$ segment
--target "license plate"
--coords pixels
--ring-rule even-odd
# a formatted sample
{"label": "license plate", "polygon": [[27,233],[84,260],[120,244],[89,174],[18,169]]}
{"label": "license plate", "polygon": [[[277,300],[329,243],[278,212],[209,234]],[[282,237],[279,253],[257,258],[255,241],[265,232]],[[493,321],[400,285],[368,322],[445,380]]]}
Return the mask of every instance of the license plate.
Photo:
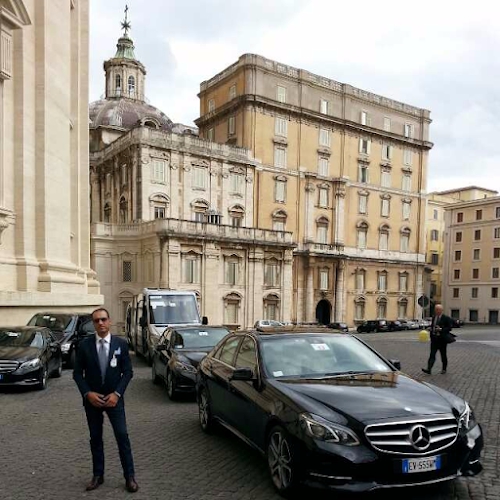
{"label": "license plate", "polygon": [[441,468],[441,456],[430,456],[432,457],[416,458],[404,459],[402,465],[402,473],[415,473],[431,471],[438,470]]}

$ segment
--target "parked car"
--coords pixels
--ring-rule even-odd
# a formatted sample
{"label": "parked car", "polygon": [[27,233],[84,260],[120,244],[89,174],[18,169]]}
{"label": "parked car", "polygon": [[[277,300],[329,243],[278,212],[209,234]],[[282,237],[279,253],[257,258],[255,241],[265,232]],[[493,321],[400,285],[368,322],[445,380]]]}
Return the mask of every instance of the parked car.
{"label": "parked car", "polygon": [[464,325],[464,321],[457,318],[452,318],[453,324],[453,328],[459,328]]}
{"label": "parked car", "polygon": [[173,400],[180,393],[195,393],[196,371],[200,361],[220,340],[230,333],[226,327],[220,326],[191,326],[167,328],[153,347],[152,366],[152,383],[158,383],[163,380],[166,384],[168,397]]}
{"label": "parked car", "polygon": [[347,333],[349,330],[348,325],[345,323],[337,322],[336,322],[328,324],[329,328],[342,331]]}
{"label": "parked car", "polygon": [[50,330],[46,328],[21,326],[22,327],[8,327],[0,328],[0,386],[32,386],[42,390],[46,389],[48,377],[60,377],[62,373],[62,358],[60,344]]}
{"label": "parked car", "polygon": [[383,332],[389,331],[388,325],[386,320],[368,320],[362,324],[357,327],[357,332],[360,333]]}
{"label": "parked car", "polygon": [[483,444],[482,431],[466,401],[440,388],[415,380],[399,371],[399,361],[387,360],[358,338],[349,334],[316,332],[302,333],[285,333],[280,328],[280,332],[236,332],[228,336],[201,361],[198,372],[197,389],[200,427],[208,434],[218,422],[266,456],[270,476],[277,491],[284,496],[292,494],[300,482],[319,483],[333,489],[354,492],[411,485],[415,486],[451,480],[462,474],[475,474],[481,471],[480,454]]}
{"label": "parked car", "polygon": [[34,315],[28,323],[28,326],[46,327],[52,331],[61,346],[63,363],[69,368],[73,368],[78,345],[86,336],[95,334],[95,329],[92,320],[92,316],[87,313],[63,313],[41,312]]}
{"label": "parked car", "polygon": [[424,328],[424,321],[421,319],[410,319],[412,320],[408,320],[408,329],[413,330],[418,330]]}
{"label": "parked car", "polygon": [[276,320],[259,320],[255,322],[254,327],[254,328],[269,327],[276,327],[283,326],[285,325],[281,322]]}
{"label": "parked car", "polygon": [[402,321],[396,320],[392,321],[388,321],[387,324],[388,331],[399,331],[406,330],[407,328],[405,324]]}

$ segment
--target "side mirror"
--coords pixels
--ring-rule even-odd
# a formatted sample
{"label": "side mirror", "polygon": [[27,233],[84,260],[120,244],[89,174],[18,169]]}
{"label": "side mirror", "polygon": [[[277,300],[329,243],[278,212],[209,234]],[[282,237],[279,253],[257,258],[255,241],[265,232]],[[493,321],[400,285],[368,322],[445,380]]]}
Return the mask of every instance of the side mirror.
{"label": "side mirror", "polygon": [[203,316],[202,319],[202,325],[208,325],[208,318],[207,316]]}
{"label": "side mirror", "polygon": [[252,381],[254,378],[254,374],[252,369],[247,367],[243,367],[245,368],[239,368],[235,370],[230,378],[231,380],[248,381]]}
{"label": "side mirror", "polygon": [[390,359],[389,361],[397,370],[401,370],[401,364],[400,360],[394,359]]}
{"label": "side mirror", "polygon": [[147,326],[146,317],[144,316],[142,316],[139,321],[140,326],[143,327],[143,328]]}

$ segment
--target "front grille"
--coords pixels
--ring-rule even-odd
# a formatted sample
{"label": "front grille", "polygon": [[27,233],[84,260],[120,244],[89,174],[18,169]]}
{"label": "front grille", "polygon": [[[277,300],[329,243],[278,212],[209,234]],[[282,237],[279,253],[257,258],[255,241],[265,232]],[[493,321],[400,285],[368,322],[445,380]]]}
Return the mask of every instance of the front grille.
{"label": "front grille", "polygon": [[365,429],[365,434],[370,444],[377,450],[386,453],[417,456],[424,455],[444,449],[456,441],[458,434],[458,423],[456,418],[451,415],[447,415],[442,417],[384,423],[368,425]]}
{"label": "front grille", "polygon": [[0,360],[0,373],[9,373],[15,371],[18,367],[20,362],[8,360]]}

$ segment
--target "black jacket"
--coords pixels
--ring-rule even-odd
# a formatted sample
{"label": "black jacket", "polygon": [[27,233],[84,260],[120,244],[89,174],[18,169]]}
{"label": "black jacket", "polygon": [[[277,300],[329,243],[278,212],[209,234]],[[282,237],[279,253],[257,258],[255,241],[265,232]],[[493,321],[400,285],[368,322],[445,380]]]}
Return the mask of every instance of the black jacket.
{"label": "black jacket", "polygon": [[452,318],[446,315],[442,314],[439,320],[435,326],[440,326],[441,330],[434,332],[434,317],[431,326],[431,330],[430,335],[431,341],[442,341],[443,337],[450,333],[453,327],[453,322]]}
{"label": "black jacket", "polygon": [[[108,364],[104,384],[102,380],[96,345],[96,340],[95,336],[88,337],[81,342],[77,352],[73,374],[73,377],[83,397],[90,391],[100,393],[105,395],[116,392],[123,396],[128,385],[133,376],[133,371],[127,342],[120,338],[112,335],[110,344]],[[111,361],[114,356],[116,359],[116,367],[111,366]]]}

